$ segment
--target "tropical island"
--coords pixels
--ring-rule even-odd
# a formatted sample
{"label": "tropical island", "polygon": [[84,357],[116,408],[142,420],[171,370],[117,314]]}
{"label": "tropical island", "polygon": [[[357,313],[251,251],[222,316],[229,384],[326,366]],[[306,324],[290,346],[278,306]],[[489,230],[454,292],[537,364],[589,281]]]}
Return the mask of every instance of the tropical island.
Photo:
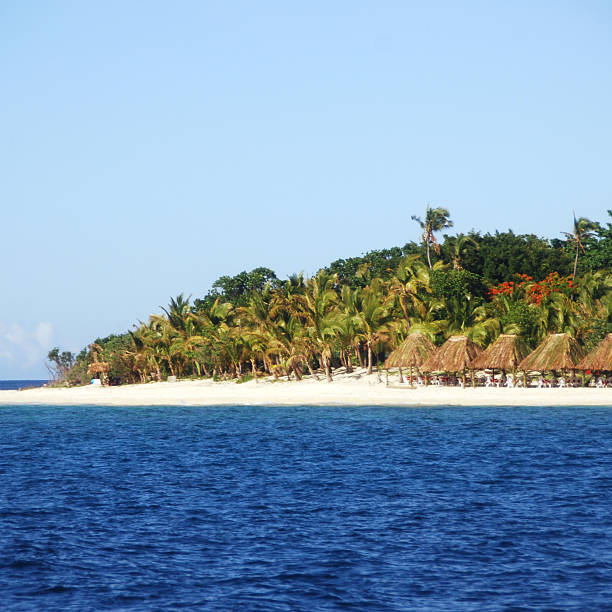
{"label": "tropical island", "polygon": [[[452,236],[440,233],[453,226],[448,209],[427,207],[424,215],[411,217],[421,230],[421,241],[333,262],[308,279],[299,273],[281,281],[272,270],[262,267],[218,279],[206,295],[193,300],[181,294],[171,299],[169,305],[125,333],[97,339],[75,356],[56,347],[48,355],[57,387],[87,385],[114,386],[187,379],[211,382],[309,381],[317,383],[364,374],[389,384],[388,370],[392,369],[392,383],[503,386],[567,386],[605,386],[612,362],[612,310],[612,210],[605,223],[578,217],[561,237],[549,239],[509,232],[481,235],[478,231]],[[535,349],[544,346],[539,351],[549,361],[532,361],[519,378],[516,367]],[[427,360],[431,352],[457,338],[453,345],[454,357]],[[599,348],[595,371],[583,360]],[[526,371],[534,372],[538,379],[524,375]],[[498,355],[487,362],[486,354]]]}

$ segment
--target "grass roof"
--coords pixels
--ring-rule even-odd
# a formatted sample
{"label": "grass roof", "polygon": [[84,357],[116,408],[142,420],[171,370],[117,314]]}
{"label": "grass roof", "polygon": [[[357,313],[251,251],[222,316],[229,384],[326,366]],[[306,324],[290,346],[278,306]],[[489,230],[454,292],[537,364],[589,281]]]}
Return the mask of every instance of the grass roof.
{"label": "grass roof", "polygon": [[565,333],[549,335],[544,341],[519,364],[519,368],[526,371],[531,370],[539,371],[560,370],[570,370],[577,369],[578,364],[584,356],[584,352],[576,340]]}
{"label": "grass roof", "polygon": [[471,367],[470,364],[482,351],[477,345],[466,336],[452,336],[434,353],[430,356],[422,366],[421,369],[425,371],[458,372]]}
{"label": "grass roof", "polygon": [[87,370],[89,375],[102,373],[106,373],[110,370],[108,362],[94,362],[88,366]]}
{"label": "grass roof", "polygon": [[516,335],[512,334],[501,334],[488,348],[474,359],[470,367],[474,369],[495,368],[503,370],[510,370],[516,368],[529,352],[523,340]]}
{"label": "grass roof", "polygon": [[609,333],[595,350],[590,353],[579,362],[578,367],[579,369],[590,370],[596,370],[612,371],[612,333]]}
{"label": "grass roof", "polygon": [[418,331],[407,336],[400,346],[393,350],[385,362],[385,368],[396,367],[420,367],[432,353],[436,351],[435,345],[423,334]]}

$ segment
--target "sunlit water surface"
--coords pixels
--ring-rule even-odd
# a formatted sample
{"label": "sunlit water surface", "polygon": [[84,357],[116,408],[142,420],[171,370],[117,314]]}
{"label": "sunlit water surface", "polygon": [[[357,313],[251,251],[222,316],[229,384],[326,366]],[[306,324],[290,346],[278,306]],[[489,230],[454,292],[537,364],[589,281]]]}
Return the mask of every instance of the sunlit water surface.
{"label": "sunlit water surface", "polygon": [[223,407],[211,408],[5,407],[0,407],[0,603],[2,610],[408,610],[412,611],[523,610],[612,610],[612,408],[451,408]]}

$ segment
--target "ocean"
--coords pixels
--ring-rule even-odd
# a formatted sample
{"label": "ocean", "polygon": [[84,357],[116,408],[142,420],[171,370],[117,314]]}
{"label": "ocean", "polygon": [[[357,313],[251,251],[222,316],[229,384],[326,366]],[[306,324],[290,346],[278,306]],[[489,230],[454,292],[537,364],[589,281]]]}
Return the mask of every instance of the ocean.
{"label": "ocean", "polygon": [[42,386],[48,382],[48,380],[0,380],[0,390],[16,390],[29,387],[38,387]]}
{"label": "ocean", "polygon": [[519,611],[535,610],[596,612],[612,610],[612,407],[438,408],[347,407],[88,407],[0,406],[0,589],[3,611],[160,610],[300,610]]}

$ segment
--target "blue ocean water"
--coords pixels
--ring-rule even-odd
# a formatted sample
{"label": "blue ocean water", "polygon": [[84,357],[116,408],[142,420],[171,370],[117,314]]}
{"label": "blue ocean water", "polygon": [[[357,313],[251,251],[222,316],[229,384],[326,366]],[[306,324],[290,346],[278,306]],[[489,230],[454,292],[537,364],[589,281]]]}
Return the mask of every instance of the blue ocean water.
{"label": "blue ocean water", "polygon": [[3,610],[293,610],[528,611],[597,611],[612,610],[612,408],[455,408],[219,407],[213,408],[5,407],[0,407],[0,591]]}
{"label": "blue ocean water", "polygon": [[33,387],[38,387],[42,386],[48,382],[48,380],[0,380],[0,390],[17,390],[22,388]]}

